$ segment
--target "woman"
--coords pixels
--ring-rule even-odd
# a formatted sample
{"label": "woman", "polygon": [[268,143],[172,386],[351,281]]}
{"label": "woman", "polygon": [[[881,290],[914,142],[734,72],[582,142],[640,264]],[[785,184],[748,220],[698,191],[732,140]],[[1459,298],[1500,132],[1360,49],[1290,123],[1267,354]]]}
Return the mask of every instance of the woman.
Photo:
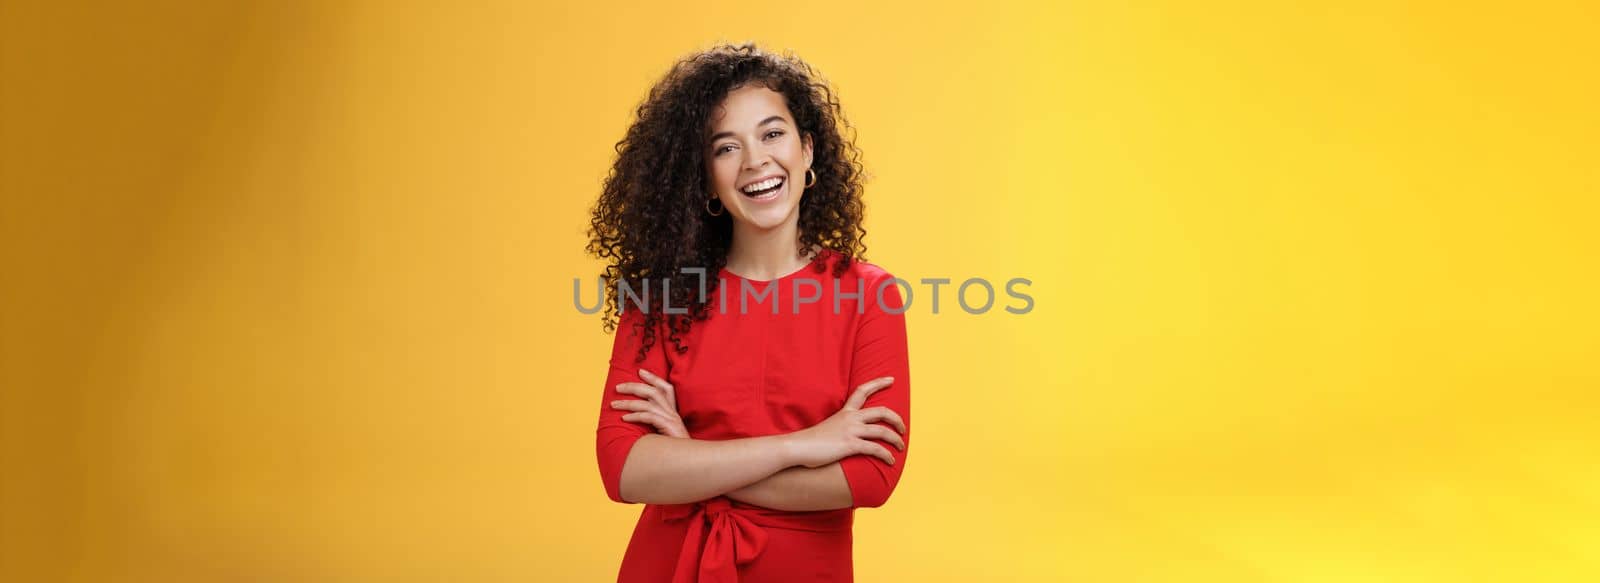
{"label": "woman", "polygon": [[623,140],[591,222],[589,251],[607,261],[607,327],[617,329],[596,435],[597,459],[606,493],[614,501],[646,504],[622,560],[619,582],[852,581],[851,528],[854,508],[882,506],[896,486],[904,467],[909,435],[909,369],[900,290],[887,272],[863,261],[860,153],[842,132],[847,126],[834,95],[804,62],[744,45],[719,47],[682,60],[652,89]]}

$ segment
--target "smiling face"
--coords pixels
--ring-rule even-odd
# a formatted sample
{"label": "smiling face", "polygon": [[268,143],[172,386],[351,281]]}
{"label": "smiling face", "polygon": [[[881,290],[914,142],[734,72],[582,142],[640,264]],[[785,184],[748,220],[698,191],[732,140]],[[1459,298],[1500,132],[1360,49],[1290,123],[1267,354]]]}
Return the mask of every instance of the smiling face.
{"label": "smiling face", "polygon": [[711,117],[712,137],[706,156],[711,190],[727,209],[737,226],[767,230],[797,223],[799,202],[803,194],[806,171],[812,163],[812,145],[809,138],[801,134],[782,94],[758,84],[747,84],[731,91]]}

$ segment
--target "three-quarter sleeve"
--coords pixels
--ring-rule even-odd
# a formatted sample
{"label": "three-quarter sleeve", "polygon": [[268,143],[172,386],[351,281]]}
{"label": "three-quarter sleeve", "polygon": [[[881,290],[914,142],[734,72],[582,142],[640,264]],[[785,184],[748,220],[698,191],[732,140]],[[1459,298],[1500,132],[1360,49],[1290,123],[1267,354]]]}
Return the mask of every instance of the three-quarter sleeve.
{"label": "three-quarter sleeve", "polygon": [[[867,303],[855,339],[848,391],[853,392],[857,386],[875,378],[889,376],[894,378],[893,384],[872,394],[862,408],[884,406],[899,414],[906,424],[907,430],[903,437],[908,448],[903,452],[887,442],[877,441],[890,451],[897,463],[890,465],[875,457],[864,455],[852,455],[840,461],[855,507],[879,507],[887,501],[902,475],[910,445],[910,397],[911,383],[904,311],[900,290],[888,273],[881,273],[869,279],[865,288],[866,297],[861,300]],[[878,291],[882,285],[881,302]]]}
{"label": "three-quarter sleeve", "polygon": [[636,360],[642,341],[642,329],[639,325],[645,317],[637,310],[629,310],[620,315],[610,360],[610,365],[603,388],[596,434],[596,454],[601,478],[608,497],[615,502],[630,503],[621,497],[620,490],[621,473],[628,455],[636,441],[653,430],[650,426],[622,420],[630,412],[609,406],[612,401],[639,397],[618,393],[616,386],[626,382],[642,382],[638,370],[643,369],[664,378],[668,378],[667,364],[662,346],[665,339],[660,334],[642,362]]}

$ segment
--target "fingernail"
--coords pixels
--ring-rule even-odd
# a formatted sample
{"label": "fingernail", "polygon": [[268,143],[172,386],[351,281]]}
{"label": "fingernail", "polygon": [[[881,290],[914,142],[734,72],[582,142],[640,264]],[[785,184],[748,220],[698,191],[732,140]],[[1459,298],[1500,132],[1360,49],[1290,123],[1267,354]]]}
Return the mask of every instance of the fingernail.
{"label": "fingernail", "polygon": [[616,407],[620,405],[621,401],[612,401],[610,406]]}

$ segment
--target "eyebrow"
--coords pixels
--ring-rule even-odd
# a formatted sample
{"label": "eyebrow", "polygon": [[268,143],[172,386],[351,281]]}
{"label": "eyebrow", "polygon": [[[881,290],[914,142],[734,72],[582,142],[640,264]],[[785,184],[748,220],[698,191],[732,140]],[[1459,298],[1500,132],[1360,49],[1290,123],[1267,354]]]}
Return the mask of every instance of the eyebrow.
{"label": "eyebrow", "polygon": [[[769,117],[758,123],[756,127],[760,127],[776,121],[781,122],[787,121],[782,115],[775,115]],[[709,141],[714,142],[725,137],[732,137],[735,132],[727,131],[716,133],[711,137]]]}

